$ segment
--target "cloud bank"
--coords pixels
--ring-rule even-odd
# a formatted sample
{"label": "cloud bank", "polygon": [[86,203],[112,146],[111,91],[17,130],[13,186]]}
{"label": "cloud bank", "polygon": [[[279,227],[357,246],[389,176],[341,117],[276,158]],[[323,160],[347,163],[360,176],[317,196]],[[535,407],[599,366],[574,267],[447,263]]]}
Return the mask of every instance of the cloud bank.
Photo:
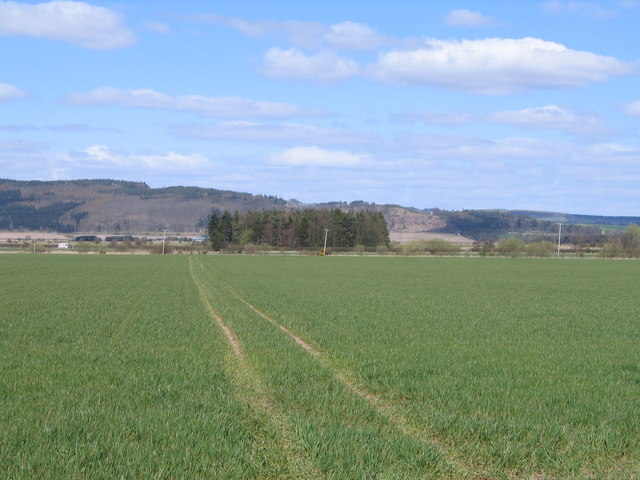
{"label": "cloud bank", "polygon": [[4,83],[0,83],[0,103],[2,103],[23,98],[25,98],[28,94],[27,92],[13,85]]}
{"label": "cloud bank", "polygon": [[343,81],[357,74],[359,70],[357,62],[337,55],[331,52],[325,51],[315,54],[308,55],[298,48],[282,49],[275,47],[266,52],[263,65],[261,70],[265,75],[273,77],[309,80],[320,83],[331,83]]}
{"label": "cloud bank", "polygon": [[135,42],[135,37],[133,33],[124,23],[124,18],[120,15],[107,8],[91,5],[83,2],[64,0],[55,0],[50,2],[37,4],[27,4],[11,1],[0,1],[0,35],[32,37],[64,41],[85,48],[92,49],[109,50],[127,47]]}
{"label": "cloud bank", "polygon": [[408,85],[431,86],[445,89],[492,95],[503,95],[523,90],[541,88],[563,88],[578,87],[597,82],[603,82],[612,76],[628,74],[639,70],[637,65],[624,62],[613,57],[597,55],[589,52],[572,50],[560,44],[533,38],[512,39],[492,38],[480,40],[447,41],[431,39],[425,41],[423,45],[416,48],[390,51],[380,54],[378,60],[370,69],[372,77],[381,82]]}
{"label": "cloud bank", "polygon": [[75,105],[118,105],[126,107],[155,108],[168,110],[193,112],[204,115],[225,118],[279,118],[317,115],[319,112],[311,112],[293,104],[258,101],[244,98],[228,97],[208,97],[197,95],[174,96],[162,93],[149,89],[136,89],[126,90],[107,86],[103,86],[92,90],[87,93],[76,93],[68,95],[63,99],[64,103]]}
{"label": "cloud bank", "polygon": [[633,116],[640,117],[640,101],[634,101],[624,106],[624,109],[627,114],[628,115]]}
{"label": "cloud bank", "polygon": [[357,154],[346,151],[339,151],[322,149],[315,146],[303,147],[294,147],[278,153],[271,154],[269,158],[270,162],[278,165],[295,166],[337,167],[338,168],[354,168],[369,165],[371,161],[368,155]]}
{"label": "cloud bank", "polygon": [[188,155],[174,152],[161,153],[131,154],[114,152],[104,145],[95,145],[87,148],[84,151],[79,157],[84,161],[100,165],[107,165],[127,168],[147,168],[171,170],[182,169],[193,169],[201,167],[207,164],[207,159],[203,156],[199,154],[192,154]]}
{"label": "cloud bank", "polygon": [[428,39],[408,47],[381,52],[375,62],[364,66],[353,60],[327,50],[316,53],[307,53],[296,47],[285,49],[274,47],[265,52],[261,73],[271,77],[307,80],[320,83],[336,83],[360,75],[378,82],[399,85],[423,86],[486,95],[504,95],[532,89],[574,88],[605,81],[612,77],[634,73],[639,70],[639,64],[627,62],[608,56],[570,49],[561,44],[534,38],[509,39],[501,38],[452,41]]}
{"label": "cloud bank", "polygon": [[329,128],[306,124],[292,123],[261,123],[242,121],[232,121],[208,126],[182,126],[174,128],[173,132],[177,137],[229,141],[267,143],[304,143],[318,145],[354,145],[373,144],[378,141],[374,136],[361,132],[345,128]]}
{"label": "cloud bank", "polygon": [[211,14],[185,16],[186,20],[225,25],[247,36],[256,37],[272,36],[276,38],[282,39],[292,45],[305,49],[319,49],[328,48],[348,50],[373,50],[390,43],[392,39],[377,32],[372,28],[364,24],[350,21],[346,21],[330,25],[319,22],[289,21],[248,20]]}
{"label": "cloud bank", "polygon": [[495,19],[485,16],[480,13],[464,9],[457,9],[450,12],[445,19],[445,23],[452,26],[463,27],[485,27],[497,25],[498,23]]}
{"label": "cloud bank", "polygon": [[473,114],[462,112],[419,112],[393,116],[391,120],[399,124],[420,121],[427,123],[454,127],[474,123],[488,123],[515,126],[525,129],[538,130],[557,130],[580,136],[602,135],[610,133],[608,127],[602,122],[598,116],[588,113],[577,112],[555,105],[548,105],[525,108],[520,110],[502,111],[485,114]]}
{"label": "cloud bank", "polygon": [[[429,38],[423,40],[394,38],[380,34],[368,25],[349,21],[328,25],[319,22],[247,20],[216,15],[191,15],[183,18],[228,26],[248,36],[257,37],[273,36],[289,43],[290,47],[273,46],[265,52],[259,71],[266,76],[331,84],[345,81],[355,76],[361,76],[378,82],[399,85],[424,86],[484,95],[504,95],[535,89],[574,88],[605,81],[613,77],[639,72],[640,64],[585,51],[574,50],[558,43],[537,38],[493,38],[470,40],[444,40]],[[483,27],[500,25],[495,19],[467,9],[454,9],[444,19],[448,25],[460,27]],[[361,52],[379,50],[377,60],[368,63],[361,54],[353,58],[344,55],[344,51]],[[556,2],[545,4],[544,8],[551,12],[570,10],[575,2]],[[384,46],[391,49],[380,51]]]}
{"label": "cloud bank", "polygon": [[576,113],[555,105],[546,105],[548,106],[535,107],[514,111],[504,111],[491,114],[486,117],[487,121],[494,123],[519,126],[524,128],[544,130],[561,130],[572,134],[583,135],[603,134],[607,132],[606,126],[594,115]]}

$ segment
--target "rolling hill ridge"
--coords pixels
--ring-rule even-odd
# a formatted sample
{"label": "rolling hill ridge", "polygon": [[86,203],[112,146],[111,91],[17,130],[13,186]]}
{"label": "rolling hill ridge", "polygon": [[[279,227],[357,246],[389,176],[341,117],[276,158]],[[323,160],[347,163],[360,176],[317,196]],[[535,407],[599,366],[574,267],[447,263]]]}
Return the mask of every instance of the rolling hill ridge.
{"label": "rolling hill ridge", "polygon": [[178,186],[152,189],[146,183],[107,179],[55,181],[19,181],[0,178],[0,230],[34,230],[70,233],[79,232],[159,232],[165,229],[174,232],[193,232],[204,231],[211,212],[239,212],[309,208],[378,211],[384,216],[390,232],[415,233],[426,232],[459,234],[478,240],[488,239],[515,232],[537,232],[541,234],[550,234],[556,231],[558,221],[569,225],[565,230],[567,234],[580,228],[594,235],[600,233],[598,225],[612,225],[625,226],[631,223],[640,223],[640,217],[610,217],[527,211],[493,210],[476,210],[448,211],[435,208],[423,210],[397,205],[381,205],[363,201],[304,204],[296,200],[286,200],[275,196],[254,194],[209,188]]}

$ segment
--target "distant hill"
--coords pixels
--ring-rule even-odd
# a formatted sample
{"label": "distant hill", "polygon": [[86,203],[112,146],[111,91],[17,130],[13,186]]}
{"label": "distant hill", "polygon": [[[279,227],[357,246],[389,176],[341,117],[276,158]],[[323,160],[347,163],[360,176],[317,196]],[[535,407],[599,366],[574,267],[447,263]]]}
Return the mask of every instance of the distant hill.
{"label": "distant hill", "polygon": [[640,217],[626,216],[607,216],[587,215],[571,214],[552,212],[542,212],[523,210],[509,210],[509,213],[520,215],[527,216],[541,220],[558,223],[592,225],[601,225],[626,226],[632,223],[640,224]]}
{"label": "distant hill", "polygon": [[[563,242],[588,244],[600,242],[613,231],[622,229],[631,223],[636,223],[640,221],[640,217],[614,217],[579,215],[516,210],[480,210],[442,211],[435,209],[434,213],[442,217],[446,225],[442,230],[443,232],[456,233],[478,240],[493,240],[505,236],[516,236],[531,240],[554,240],[559,231],[558,223],[562,223]],[[604,228],[607,226],[614,226],[619,228]]]}
{"label": "distant hill", "polygon": [[[512,234],[548,236],[557,231],[557,222],[569,225],[563,230],[566,235],[587,234],[592,238],[602,234],[596,225],[626,225],[640,222],[640,217],[610,217],[566,214],[547,212],[496,210],[475,210],[449,211],[437,209],[422,210],[396,205],[381,205],[364,201],[305,204],[295,200],[287,200],[274,196],[261,195],[208,188],[178,186],[162,188],[151,188],[145,183],[106,179],[57,181],[19,181],[0,178],[0,230],[32,230],[65,232],[126,233],[181,232],[193,232],[205,229],[211,212],[239,212],[306,208],[378,211],[383,214],[391,233],[426,233],[453,234],[478,240],[493,239]],[[595,226],[591,227],[572,227],[568,224]]]}
{"label": "distant hill", "polygon": [[0,229],[14,229],[53,230],[61,232],[158,232],[164,229],[177,232],[197,231],[205,227],[213,209],[245,212],[251,210],[286,208],[288,202],[277,197],[195,187],[183,187],[151,188],[145,183],[111,180],[31,181],[0,180]]}
{"label": "distant hill", "polygon": [[438,216],[426,212],[394,205],[377,205],[362,201],[348,203],[338,202],[306,205],[296,200],[287,200],[277,197],[198,187],[183,187],[151,188],[145,183],[105,179],[91,180],[48,181],[20,181],[0,179],[0,230],[48,230],[62,232],[159,232],[164,229],[175,232],[190,232],[203,230],[212,211],[246,212],[273,209],[315,208],[322,209],[368,210],[382,212],[391,231],[410,232],[432,231],[446,227],[444,221]]}

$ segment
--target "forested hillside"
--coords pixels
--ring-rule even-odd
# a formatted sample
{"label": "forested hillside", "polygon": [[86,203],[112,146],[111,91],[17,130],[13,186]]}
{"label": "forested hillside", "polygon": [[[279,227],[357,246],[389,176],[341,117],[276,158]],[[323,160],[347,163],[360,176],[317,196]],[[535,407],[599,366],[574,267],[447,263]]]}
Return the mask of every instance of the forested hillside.
{"label": "forested hillside", "polygon": [[572,224],[595,225],[626,226],[632,223],[636,224],[640,223],[640,217],[634,216],[612,216],[590,215],[572,214],[553,212],[540,212],[524,210],[510,211],[510,213],[525,216],[532,217],[539,220],[543,220],[551,222]]}
{"label": "forested hillside", "polygon": [[[34,230],[72,233],[83,232],[120,234],[170,231],[175,232],[205,232],[212,212],[237,214],[268,211],[264,215],[277,216],[276,211],[292,212],[310,208],[320,211],[340,211],[344,213],[376,212],[383,216],[390,232],[412,233],[434,232],[460,235],[479,241],[515,235],[530,238],[548,238],[557,232],[559,223],[563,223],[563,240],[574,242],[603,241],[603,226],[611,225],[623,227],[631,223],[640,223],[640,217],[609,217],[541,212],[498,210],[476,210],[448,211],[435,208],[423,210],[395,205],[383,205],[362,201],[321,203],[307,205],[295,200],[287,200],[271,195],[260,195],[208,188],[179,186],[162,188],[151,188],[146,183],[104,179],[96,180],[46,181],[19,181],[0,179],[0,230]],[[269,234],[256,227],[251,229],[255,233],[251,243],[260,243],[265,234],[267,244]],[[279,234],[282,242],[287,237],[286,228]],[[329,228],[331,218],[326,217],[324,228]],[[279,221],[270,223],[278,230]]]}
{"label": "forested hillside", "polygon": [[329,203],[306,205],[296,200],[286,200],[272,195],[261,195],[198,187],[183,187],[151,188],[146,183],[103,179],[97,180],[47,181],[19,181],[0,179],[0,230],[49,230],[61,232],[129,233],[172,231],[177,232],[205,231],[211,213],[215,211],[221,214],[224,210],[240,213],[280,210],[291,211],[303,208],[315,208],[319,210],[364,211],[378,212],[385,217],[390,231],[407,232],[428,232],[445,226],[442,218],[425,211],[394,205],[380,205],[363,201]]}
{"label": "forested hillside", "polygon": [[61,232],[155,232],[165,230],[180,232],[187,232],[205,229],[211,212],[215,208],[242,212],[286,207],[287,202],[277,197],[195,187],[183,187],[151,188],[145,183],[111,180],[82,180],[49,182],[0,180],[0,229],[54,230]]}
{"label": "forested hillside", "polygon": [[[436,210],[434,213],[444,219],[444,226],[438,231],[460,234],[478,241],[491,240],[506,236],[523,236],[544,238],[557,236],[559,228],[557,222],[538,219],[531,216],[518,214],[504,210],[476,210],[448,211]],[[564,241],[572,243],[590,243],[602,241],[605,235],[597,225],[565,224],[563,230]]]}

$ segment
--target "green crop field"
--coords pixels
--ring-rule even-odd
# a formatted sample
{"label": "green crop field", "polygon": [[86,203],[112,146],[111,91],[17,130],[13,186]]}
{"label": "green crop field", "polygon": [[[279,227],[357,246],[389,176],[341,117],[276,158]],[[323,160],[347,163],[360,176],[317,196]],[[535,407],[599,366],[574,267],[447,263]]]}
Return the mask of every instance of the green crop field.
{"label": "green crop field", "polygon": [[640,265],[637,261],[544,259],[331,257],[39,255],[0,255],[0,478],[323,479],[640,479]]}

